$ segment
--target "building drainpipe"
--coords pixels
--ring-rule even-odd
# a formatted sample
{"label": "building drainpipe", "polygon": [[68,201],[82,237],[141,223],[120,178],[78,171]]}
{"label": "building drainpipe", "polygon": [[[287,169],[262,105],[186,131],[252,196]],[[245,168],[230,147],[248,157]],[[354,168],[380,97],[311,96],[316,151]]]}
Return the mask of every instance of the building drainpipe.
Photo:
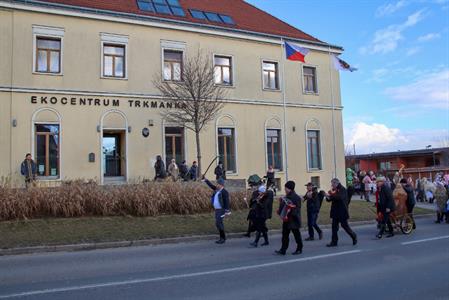
{"label": "building drainpipe", "polygon": [[14,66],[13,68],[14,62],[14,10],[12,10],[11,13],[11,60],[10,81],[10,109],[9,114],[10,112],[9,118],[10,140],[9,154],[10,168],[9,173],[12,178],[13,172],[13,164],[12,160],[13,146],[13,137],[12,114],[13,108],[12,110],[13,100],[13,81],[14,75],[13,77]]}
{"label": "building drainpipe", "polygon": [[281,38],[281,42],[282,72],[282,88],[283,108],[284,130],[283,130],[285,154],[285,171],[286,181],[290,180],[289,179],[288,166],[288,149],[287,128],[287,122],[286,101],[286,95],[285,74],[285,46],[283,38]]}

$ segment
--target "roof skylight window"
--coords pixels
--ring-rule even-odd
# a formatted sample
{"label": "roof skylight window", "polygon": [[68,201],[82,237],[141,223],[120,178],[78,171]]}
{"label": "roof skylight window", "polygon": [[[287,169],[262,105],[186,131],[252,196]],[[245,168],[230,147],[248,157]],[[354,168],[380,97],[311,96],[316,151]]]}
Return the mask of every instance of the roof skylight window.
{"label": "roof skylight window", "polygon": [[145,11],[152,12],[156,12],[162,14],[172,15],[179,16],[185,16],[185,13],[180,4],[178,0],[137,0],[137,3],[140,10]]}

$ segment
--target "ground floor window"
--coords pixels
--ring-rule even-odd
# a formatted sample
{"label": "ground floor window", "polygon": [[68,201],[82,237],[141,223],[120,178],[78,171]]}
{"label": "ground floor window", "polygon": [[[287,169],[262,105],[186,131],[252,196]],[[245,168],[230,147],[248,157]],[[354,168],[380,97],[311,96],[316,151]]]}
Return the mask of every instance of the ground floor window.
{"label": "ground floor window", "polygon": [[236,173],[236,162],[235,129],[233,128],[218,128],[218,146],[219,158],[223,163],[225,170],[232,173]]}
{"label": "ground floor window", "polygon": [[59,158],[60,146],[59,125],[49,124],[35,124],[35,148],[36,152],[35,155],[37,166],[37,170],[38,176],[51,177],[58,177],[60,172],[59,173],[60,165]]}
{"label": "ground floor window", "polygon": [[172,159],[175,159],[178,166],[185,159],[184,150],[184,128],[180,127],[165,127],[165,148],[166,168],[170,164]]}
{"label": "ground floor window", "polygon": [[321,162],[320,141],[320,134],[319,130],[307,130],[307,142],[308,168],[311,169],[316,169],[320,170],[321,168]]}
{"label": "ground floor window", "polygon": [[281,130],[277,129],[268,129],[266,130],[267,152],[267,158],[268,166],[273,166],[274,169],[278,170],[282,170],[282,157],[281,134]]}

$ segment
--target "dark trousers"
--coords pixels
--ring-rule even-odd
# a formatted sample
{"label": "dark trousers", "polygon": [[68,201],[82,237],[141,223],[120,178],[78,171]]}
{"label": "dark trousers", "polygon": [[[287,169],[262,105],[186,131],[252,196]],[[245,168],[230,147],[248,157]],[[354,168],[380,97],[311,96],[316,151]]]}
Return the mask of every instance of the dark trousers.
{"label": "dark trousers", "polygon": [[392,235],[393,233],[393,227],[390,218],[390,212],[384,212],[383,215],[383,217],[380,223],[380,230],[378,234],[378,235],[382,235],[385,231],[385,230],[388,225],[388,229]]}
{"label": "dark trousers", "polygon": [[288,248],[289,244],[289,238],[290,232],[292,232],[294,236],[297,246],[296,250],[301,250],[302,252],[303,244],[301,234],[299,229],[290,229],[288,223],[284,222],[283,224],[282,231],[282,246],[280,251],[285,253]]}
{"label": "dark trousers", "polygon": [[310,238],[314,238],[314,229],[316,230],[319,235],[320,233],[321,235],[322,231],[317,224],[318,214],[318,212],[309,212],[307,213],[308,225],[308,230],[309,236]]}
{"label": "dark trousers", "polygon": [[225,210],[223,209],[216,209],[215,212],[215,224],[217,229],[218,229],[220,236],[221,239],[226,239],[224,228],[223,217],[221,217],[225,214]]}
{"label": "dark trousers", "polygon": [[337,244],[338,242],[338,236],[339,224],[353,240],[356,238],[356,234],[353,232],[348,223],[348,220],[346,219],[333,218],[332,221],[332,243]]}
{"label": "dark trousers", "polygon": [[416,225],[413,214],[413,210],[415,205],[409,206],[408,204],[407,207],[407,212],[410,217],[411,217],[413,224],[413,229],[416,229]]}

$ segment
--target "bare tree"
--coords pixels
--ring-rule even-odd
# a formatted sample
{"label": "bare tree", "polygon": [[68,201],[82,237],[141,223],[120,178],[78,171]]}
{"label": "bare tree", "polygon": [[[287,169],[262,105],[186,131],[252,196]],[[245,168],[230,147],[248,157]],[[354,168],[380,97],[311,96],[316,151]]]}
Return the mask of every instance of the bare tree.
{"label": "bare tree", "polygon": [[191,130],[195,133],[196,139],[198,170],[198,174],[201,174],[201,152],[200,133],[207,125],[210,121],[214,120],[222,108],[223,104],[222,100],[226,95],[225,89],[222,86],[215,84],[214,75],[214,67],[210,55],[206,54],[200,48],[195,55],[186,58],[181,69],[181,76],[182,80],[176,81],[170,81],[164,80],[161,72],[155,76],[153,83],[166,100],[173,103],[174,110],[165,109],[161,111],[161,115],[166,121]]}

